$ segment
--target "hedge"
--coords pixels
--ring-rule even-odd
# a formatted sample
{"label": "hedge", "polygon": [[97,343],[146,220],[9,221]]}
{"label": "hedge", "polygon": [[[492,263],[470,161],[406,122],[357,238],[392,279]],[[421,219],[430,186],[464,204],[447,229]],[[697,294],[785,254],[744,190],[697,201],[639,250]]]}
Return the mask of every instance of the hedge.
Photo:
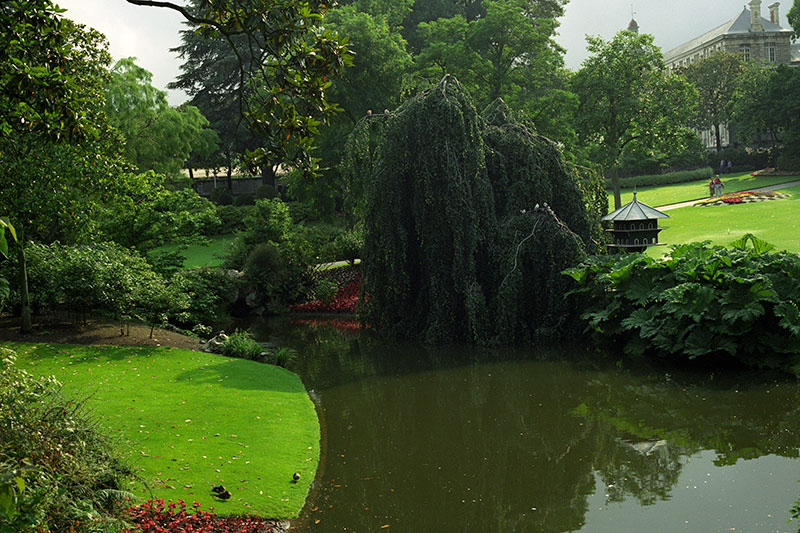
{"label": "hedge", "polygon": [[[715,175],[714,171],[709,167],[699,168],[699,169],[679,171],[663,174],[635,176],[626,178],[619,178],[620,188],[626,188],[667,185],[678,183],[682,183],[709,178]],[[606,179],[605,184],[606,188],[611,188],[612,184],[610,179]]]}

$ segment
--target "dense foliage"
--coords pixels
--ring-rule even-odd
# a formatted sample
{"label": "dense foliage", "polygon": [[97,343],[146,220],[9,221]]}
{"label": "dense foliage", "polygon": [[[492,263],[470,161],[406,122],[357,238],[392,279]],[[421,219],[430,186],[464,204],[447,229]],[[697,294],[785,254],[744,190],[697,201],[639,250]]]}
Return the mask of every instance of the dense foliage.
{"label": "dense foliage", "polygon": [[[269,0],[247,1],[195,0],[185,7],[177,3],[145,0],[128,0],[130,4],[171,8],[181,13],[192,28],[184,34],[184,45],[179,52],[187,59],[180,83],[194,97],[203,96],[190,102],[205,112],[204,106],[237,112],[228,119],[234,123],[233,132],[243,119],[259,142],[250,152],[259,165],[288,164],[306,171],[315,171],[319,162],[308,153],[320,125],[328,121],[337,109],[327,98],[326,91],[335,77],[339,76],[350,60],[345,42],[321,24],[322,18],[330,6],[320,0]],[[227,57],[227,67],[210,76],[207,64],[220,58],[220,52]],[[230,94],[236,95],[231,102]],[[232,93],[223,93],[232,88]]]}
{"label": "dense foliage", "polygon": [[15,366],[15,353],[5,348],[0,348],[0,428],[0,531],[73,531],[78,532],[118,530],[123,524],[120,519],[129,493],[123,491],[123,481],[133,473],[113,451],[113,443],[101,430],[81,402],[70,401],[60,394],[60,385],[52,378],[36,378]]}
{"label": "dense foliage", "polygon": [[637,145],[653,147],[684,143],[696,137],[696,133],[686,130],[697,93],[682,75],[667,72],[661,50],[654,44],[652,35],[638,35],[628,31],[621,31],[609,41],[596,37],[587,37],[589,56],[572,80],[572,87],[580,98],[576,127],[588,159],[610,173],[614,187],[615,208],[620,208],[619,186],[617,181],[621,159],[624,153]]}
{"label": "dense foliage", "polygon": [[111,78],[106,87],[105,110],[111,124],[122,132],[125,138],[125,153],[128,160],[140,172],[151,170],[176,178],[191,154],[207,158],[216,150],[219,137],[215,131],[207,128],[209,122],[195,106],[186,105],[174,108],[167,104],[167,93],[151,86],[152,74],[134,63],[134,58],[123,58],[117,62],[111,70]]}
{"label": "dense foliage", "polygon": [[184,312],[188,305],[188,297],[177,283],[168,281],[153,271],[151,266],[138,254],[112,243],[100,243],[78,246],[67,246],[58,244],[44,245],[31,243],[26,248],[32,304],[35,310],[42,312],[65,308],[82,316],[90,312],[104,312],[121,321],[139,318],[153,325],[162,324]]}
{"label": "dense foliage", "polygon": [[[480,118],[465,92],[454,78],[446,77],[434,88],[414,97],[392,113],[363,119],[350,141],[349,175],[354,190],[363,190],[364,200],[356,202],[365,208],[364,290],[370,295],[365,320],[393,337],[418,336],[431,343],[456,340],[513,342],[526,340],[543,331],[554,333],[559,326],[549,320],[570,315],[561,294],[559,272],[596,248],[592,238],[599,234],[599,216],[605,207],[594,201],[602,191],[598,181],[583,181],[565,164],[555,145],[510,120],[507,108],[499,103],[490,109],[486,119]],[[532,299],[524,302],[509,295]]]}
{"label": "dense foliage", "polygon": [[652,354],[677,361],[718,356],[728,358],[756,367],[776,367],[800,372],[800,257],[787,253],[768,253],[771,246],[749,235],[732,244],[732,248],[710,247],[705,243],[674,246],[666,260],[655,260],[640,254],[595,256],[567,272],[577,281],[578,287],[574,292],[581,298],[586,329],[603,343],[612,343],[630,355]]}

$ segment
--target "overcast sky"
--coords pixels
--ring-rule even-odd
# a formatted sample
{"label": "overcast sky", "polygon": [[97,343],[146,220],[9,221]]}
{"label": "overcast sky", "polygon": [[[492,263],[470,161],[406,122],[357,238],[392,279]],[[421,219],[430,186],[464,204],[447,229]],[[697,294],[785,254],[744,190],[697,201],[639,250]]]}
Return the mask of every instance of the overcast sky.
{"label": "overcast sky", "polygon": [[[640,28],[640,33],[653,33],[656,42],[665,52],[738,16],[749,0],[638,0],[570,0],[560,26],[557,41],[567,50],[565,58],[568,69],[577,70],[586,56],[585,34],[598,35],[608,40],[619,30],[627,27],[632,13]],[[136,57],[139,65],[152,72],[154,86],[166,91],[166,85],[178,75],[181,62],[170,50],[180,44],[179,31],[183,28],[181,14],[169,9],[133,6],[122,0],[56,0],[57,4],[66,9],[65,16],[101,31],[109,40],[111,53],[115,60],[130,56]],[[780,7],[781,26],[789,28],[786,15],[792,4],[792,0],[785,0]],[[185,100],[187,96],[177,91],[169,91],[169,102],[175,106]],[[769,17],[770,0],[762,2],[762,16]]]}

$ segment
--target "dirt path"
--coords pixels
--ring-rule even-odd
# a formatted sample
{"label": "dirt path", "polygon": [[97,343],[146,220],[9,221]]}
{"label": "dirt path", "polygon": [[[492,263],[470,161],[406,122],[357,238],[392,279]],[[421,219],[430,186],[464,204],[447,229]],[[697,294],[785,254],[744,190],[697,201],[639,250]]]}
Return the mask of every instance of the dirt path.
{"label": "dirt path", "polygon": [[[661,211],[665,211],[694,205],[696,202],[707,199],[707,197],[687,201],[655,207]],[[777,190],[796,186],[800,185],[800,180],[768,186],[750,189],[747,189],[754,191]],[[733,191],[737,193],[742,191]]]}
{"label": "dirt path", "polygon": [[165,346],[199,351],[201,343],[198,339],[167,330],[156,328],[151,339],[149,325],[131,324],[126,335],[120,335],[120,328],[118,322],[101,319],[89,318],[86,326],[59,317],[37,317],[34,322],[33,332],[29,334],[19,334],[20,321],[18,317],[2,316],[0,320],[0,341],[8,341],[38,343],[50,343],[92,345],[110,345]]}

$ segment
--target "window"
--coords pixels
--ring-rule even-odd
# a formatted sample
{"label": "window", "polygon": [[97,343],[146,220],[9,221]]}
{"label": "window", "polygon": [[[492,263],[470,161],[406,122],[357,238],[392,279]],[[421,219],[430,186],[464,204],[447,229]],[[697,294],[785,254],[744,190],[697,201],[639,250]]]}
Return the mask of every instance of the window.
{"label": "window", "polygon": [[776,45],[773,43],[766,43],[765,46],[765,58],[770,62],[776,62]]}
{"label": "window", "polygon": [[643,244],[647,245],[648,243],[648,239],[646,238],[643,239]]}
{"label": "window", "polygon": [[749,61],[751,58],[750,51],[750,47],[748,44],[744,44],[739,46],[739,50],[742,56],[743,61]]}

